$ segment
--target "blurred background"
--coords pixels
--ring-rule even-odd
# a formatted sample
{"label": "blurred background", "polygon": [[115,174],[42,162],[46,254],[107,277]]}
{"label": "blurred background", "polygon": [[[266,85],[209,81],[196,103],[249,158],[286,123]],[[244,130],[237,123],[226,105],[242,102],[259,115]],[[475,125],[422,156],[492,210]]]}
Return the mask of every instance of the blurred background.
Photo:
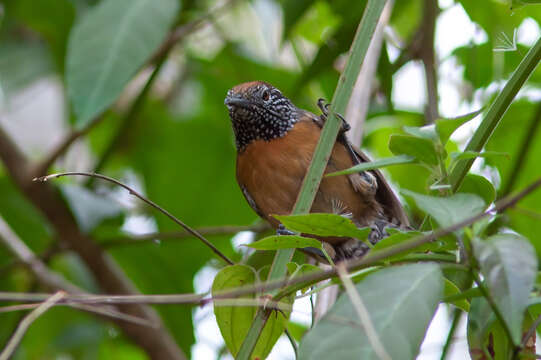
{"label": "blurred background", "polygon": [[[82,105],[92,94],[77,93],[81,82],[92,82],[93,41],[113,41],[123,30],[137,35],[138,27],[159,27],[152,13],[134,12],[133,28],[123,28],[112,15],[100,28],[72,31],[108,0],[25,0],[0,0],[0,128],[26,158],[19,168],[41,165],[46,172],[95,170],[126,182],[193,227],[200,229],[222,251],[237,262],[249,255],[241,245],[260,235],[263,228],[241,195],[235,180],[235,149],[227,111],[222,102],[228,89],[241,82],[261,79],[275,85],[298,106],[315,112],[318,97],[331,98],[366,1],[339,0],[259,0],[179,1],[163,34],[145,50],[148,55],[125,53],[104,83],[104,92],[112,91],[111,100],[89,115]],[[388,137],[405,127],[432,123],[437,117],[456,117],[479,109],[488,104],[540,34],[541,5],[522,7],[519,1],[489,0],[411,0],[390,2],[379,35],[379,46],[371,52],[372,71],[367,66],[345,117],[356,127],[353,140],[375,158],[390,156]],[[177,225],[116,187],[82,178],[70,178],[57,182],[59,196],[72,214],[78,232],[109,254],[139,291],[149,294],[207,292],[221,261],[197,240],[180,233]],[[14,359],[145,359],[148,355],[113,322],[68,308],[53,308],[31,326]],[[0,163],[0,215],[22,241],[54,271],[88,292],[108,292],[92,263],[76,247],[58,239],[63,225],[46,217],[13,173],[19,165],[6,166],[6,160]],[[541,69],[537,68],[486,147],[509,155],[476,161],[474,169],[497,186],[498,198],[522,187],[540,175],[537,156],[541,156]],[[228,358],[210,306],[165,305],[156,307],[172,336],[189,359]],[[0,291],[43,292],[48,289],[6,249],[0,246]],[[522,201],[502,222],[530,238],[541,255],[541,192]],[[450,310],[442,305],[432,324],[419,358],[438,359],[449,327]],[[410,166],[395,166],[385,173],[396,187],[427,193],[430,172],[418,166],[413,177]],[[290,326],[300,335],[311,319],[308,299],[296,302]],[[0,313],[0,347],[9,339],[22,316],[20,312]],[[462,127],[447,150],[451,152],[462,148],[481,118]],[[294,359],[293,351],[287,340],[281,338],[269,358]],[[464,329],[460,331],[450,357],[458,360],[468,357]],[[257,267],[272,261],[268,253],[249,259]],[[126,70],[128,84],[107,82]],[[82,63],[89,74],[77,77]],[[132,5],[154,6],[139,0]]]}

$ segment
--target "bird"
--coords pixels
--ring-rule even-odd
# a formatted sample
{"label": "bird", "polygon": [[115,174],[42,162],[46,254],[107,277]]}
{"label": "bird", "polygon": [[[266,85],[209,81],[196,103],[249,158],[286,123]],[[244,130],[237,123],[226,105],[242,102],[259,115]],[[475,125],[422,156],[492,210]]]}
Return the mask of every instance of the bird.
{"label": "bird", "polygon": [[[273,215],[289,215],[294,206],[328,113],[328,106],[322,99],[317,103],[323,113],[319,116],[295,106],[279,89],[264,81],[253,81],[240,84],[230,89],[224,101],[231,121],[237,153],[236,162],[236,178],[241,191],[252,209],[281,233],[285,229]],[[349,218],[358,227],[371,227],[369,240],[373,245],[387,235],[386,228],[406,228],[410,225],[400,202],[379,170],[371,170],[348,175],[323,178],[311,208],[311,213],[333,213]],[[344,134],[350,127],[341,115],[342,126],[324,173],[339,171],[370,160],[362,151],[352,145]],[[358,239],[342,237],[317,237],[334,261],[338,261],[362,257],[370,248]]]}

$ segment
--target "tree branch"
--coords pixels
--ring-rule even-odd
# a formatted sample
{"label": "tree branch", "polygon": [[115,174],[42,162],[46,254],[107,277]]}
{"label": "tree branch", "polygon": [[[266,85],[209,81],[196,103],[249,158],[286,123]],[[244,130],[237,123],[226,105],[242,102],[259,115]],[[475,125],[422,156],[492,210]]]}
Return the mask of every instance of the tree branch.
{"label": "tree branch", "polygon": [[[243,295],[251,294],[279,289],[287,285],[288,287],[274,297],[274,301],[289,295],[297,290],[327,279],[333,278],[339,275],[334,267],[333,269],[319,271],[296,277],[292,279],[285,279],[240,287],[215,294],[212,298],[207,298],[205,294],[181,294],[145,295],[66,295],[63,301],[86,303],[128,304],[189,304],[204,305],[216,299],[233,299]],[[500,213],[513,206],[523,198],[541,186],[541,177],[517,194],[500,200],[488,211],[480,213],[446,228],[439,229],[429,234],[418,236],[404,242],[381,250],[371,255],[370,254],[360,259],[349,260],[342,263],[349,272],[359,270],[374,265],[387,258],[418,247],[459,230],[497,212]],[[17,301],[36,302],[43,301],[48,298],[50,294],[0,293],[0,301]]]}
{"label": "tree branch", "polygon": [[[78,254],[93,274],[103,290],[109,293],[133,294],[137,292],[134,286],[112,259],[87,235],[80,230],[70,210],[61,196],[50,184],[38,184],[31,181],[31,168],[28,161],[4,131],[0,127],[0,157],[14,182],[33,205],[40,210],[57,234],[59,239]],[[152,330],[118,320],[118,325],[125,333],[129,337],[146,351],[151,358],[162,359],[185,359],[184,355],[169,333],[164,329],[161,320],[154,310],[149,307],[139,305],[119,306],[120,311],[136,317],[144,318],[152,323],[160,324],[160,329]]]}

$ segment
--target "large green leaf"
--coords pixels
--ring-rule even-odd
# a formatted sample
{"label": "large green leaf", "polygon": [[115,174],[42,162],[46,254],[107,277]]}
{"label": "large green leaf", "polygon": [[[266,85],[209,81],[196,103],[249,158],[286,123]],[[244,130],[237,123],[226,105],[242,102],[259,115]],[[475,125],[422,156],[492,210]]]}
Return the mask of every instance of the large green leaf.
{"label": "large green leaf", "polygon": [[[368,276],[356,286],[358,292],[369,314],[377,335],[384,348],[393,359],[415,359],[429,323],[442,296],[443,284],[441,273],[437,265],[429,264],[415,264],[388,268],[376,272]],[[305,336],[300,344],[298,358],[302,360],[313,359],[378,359],[368,339],[355,310],[347,295],[343,294],[329,311]]]}
{"label": "large green leaf", "polygon": [[[257,308],[252,306],[221,306],[215,303],[214,308],[214,313],[221,333],[227,347],[233,356],[236,356],[254,318]],[[212,287],[212,292],[213,296],[222,291],[233,288],[255,283],[256,281],[256,274],[254,270],[248,266],[244,265],[234,265],[225,267],[215,276]],[[241,298],[255,299],[255,294],[248,294]]]}
{"label": "large green leaf", "polygon": [[[256,306],[242,306],[238,305],[228,306],[221,306],[218,300],[214,307],[214,311],[219,328],[227,347],[232,354],[236,356],[247,334],[257,310]],[[272,314],[259,337],[258,342],[252,355],[252,359],[263,359],[267,357],[274,345],[285,329],[287,324],[290,311],[284,310],[283,312],[279,312]],[[222,291],[233,288],[255,283],[257,279],[255,271],[251,267],[244,265],[232,265],[224,268],[216,275],[212,287],[212,294],[214,295]],[[281,301],[285,304],[291,304],[294,298],[285,298]],[[257,295],[251,294],[241,298],[255,300]]]}
{"label": "large green leaf", "polygon": [[485,241],[474,241],[475,256],[480,265],[482,273],[488,285],[491,295],[496,303],[512,333],[514,342],[520,343],[522,325],[525,310],[528,304],[528,299],[537,274],[537,260],[532,245],[522,237],[512,234],[500,234],[492,237]]}
{"label": "large green leaf", "polygon": [[351,237],[363,240],[367,238],[371,230],[367,228],[360,229],[355,226],[351,220],[343,216],[334,214],[312,213],[313,214],[293,215],[275,215],[274,217],[280,221],[287,229],[299,232],[323,236],[336,236]]}
{"label": "large green leaf", "polygon": [[478,214],[486,207],[485,202],[480,196],[473,194],[458,193],[447,197],[438,197],[419,194],[406,190],[402,190],[403,194],[413,198],[417,206],[435,219],[441,227],[448,227],[468,218]]}
{"label": "large green leaf", "polygon": [[82,126],[100,113],[113,102],[136,72],[160,45],[177,14],[178,8],[178,0],[104,0],[89,12],[73,29],[70,36],[68,48],[66,78],[69,96],[77,117],[77,125]]}
{"label": "large green leaf", "polygon": [[321,248],[321,242],[315,239],[294,235],[273,235],[249,244],[246,246],[259,250],[273,250],[291,248],[299,248],[312,247]]}

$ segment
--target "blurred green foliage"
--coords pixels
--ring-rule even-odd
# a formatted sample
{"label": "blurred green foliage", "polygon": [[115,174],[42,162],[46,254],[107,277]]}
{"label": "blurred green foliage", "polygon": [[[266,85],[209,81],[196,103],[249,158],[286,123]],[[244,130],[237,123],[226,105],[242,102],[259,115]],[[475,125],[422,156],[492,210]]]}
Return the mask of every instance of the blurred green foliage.
{"label": "blurred green foliage", "polygon": [[[235,147],[223,99],[228,89],[242,81],[263,80],[277,86],[300,107],[316,111],[317,97],[331,98],[339,76],[340,58],[347,51],[367,1],[285,0],[224,1],[165,1],[65,0],[5,0],[0,3],[0,113],[16,113],[20,95],[42,81],[55,85],[66,110],[44,137],[87,123],[103,112],[103,118],[69,156],[56,162],[51,170],[72,170],[85,155],[91,160],[85,165],[89,171],[107,153],[101,172],[137,185],[148,197],[191,226],[250,225],[257,217],[243,199],[235,180]],[[406,65],[418,62],[406,54],[421,23],[425,0],[396,1],[390,21],[391,35],[385,38],[364,127],[363,147],[376,159],[401,154],[412,155],[418,163],[395,165],[384,170],[396,188],[410,190],[414,198],[439,194],[430,188],[437,179],[434,174],[440,162],[453,166],[450,154],[464,147],[464,136],[454,136],[447,142],[451,129],[437,143],[403,128],[426,126],[422,109],[409,109],[396,103],[393,93],[410,90],[395,87],[402,66],[393,66],[396,59],[406,55]],[[460,71],[460,79],[453,79],[460,106],[452,118],[487,105],[517,66],[531,44],[517,44],[514,34],[525,21],[541,24],[541,5],[528,5],[511,9],[507,1],[455,0],[450,6],[460,7],[485,37],[482,41],[472,39],[454,49],[441,63],[452,59]],[[478,175],[469,174],[460,192],[475,193],[488,203],[521,189],[540,176],[538,158],[541,154],[541,110],[540,99],[541,71],[538,67],[489,140],[485,150],[509,154],[478,159],[475,168]],[[79,359],[144,359],[147,355],[110,322],[67,308],[53,309],[33,324],[15,355],[15,359],[54,359],[64,355]],[[205,267],[222,267],[212,252],[194,238],[150,242],[107,249],[141,292],[150,294],[194,292],[196,275]],[[142,231],[177,231],[179,226],[139,203],[126,201],[117,190],[96,182],[87,187],[73,179],[66,179],[62,191],[81,227],[98,242],[121,236],[131,236],[125,225],[136,217],[146,219]],[[37,255],[56,249],[48,260],[49,267],[90,292],[100,292],[100,287],[80,259],[65,249],[58,249],[54,229],[14,185],[6,169],[0,163],[0,215]],[[541,256],[541,190],[522,200],[497,220],[498,227],[490,232],[508,228],[525,236]],[[168,329],[188,357],[195,342],[192,306],[157,306]],[[187,28],[196,22],[195,29],[171,48],[151,91],[131,117],[126,114],[157,61],[151,57],[176,26]],[[43,291],[42,286],[0,245],[0,291]],[[209,236],[218,248],[236,262],[246,257],[244,249],[232,242],[233,234]],[[420,225],[426,213],[438,215],[437,203],[427,199],[424,206],[406,197],[406,206],[414,225]],[[45,158],[52,147],[31,148],[25,128],[9,123],[20,147],[34,158]],[[0,347],[5,344],[21,317],[21,313],[0,313]],[[268,265],[273,257],[258,253],[247,262],[258,269]],[[127,19],[122,16],[136,4],[149,8]],[[440,224],[461,213],[453,207],[450,215],[432,216]],[[99,7],[115,7],[116,18],[95,11]],[[96,65],[105,55],[110,61],[106,73]],[[100,19],[90,30],[83,24],[94,16]],[[163,19],[151,16],[154,11],[166,11]],[[94,89],[99,101],[87,98]],[[34,113],[32,121],[41,122],[40,113]],[[516,335],[521,322],[514,318]]]}

